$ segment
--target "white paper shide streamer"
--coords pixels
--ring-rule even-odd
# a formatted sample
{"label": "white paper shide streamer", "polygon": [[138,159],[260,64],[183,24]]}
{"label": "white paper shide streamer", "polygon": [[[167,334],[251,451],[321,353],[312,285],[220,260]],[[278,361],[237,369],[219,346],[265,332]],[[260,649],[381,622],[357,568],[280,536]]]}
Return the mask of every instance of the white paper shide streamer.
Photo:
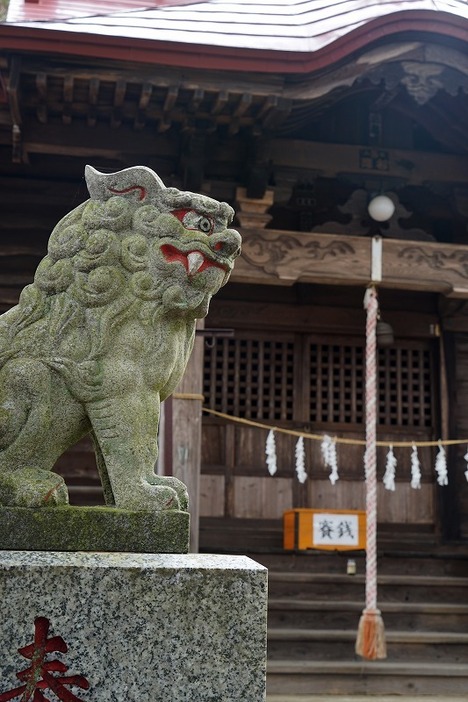
{"label": "white paper shide streamer", "polygon": [[386,489],[391,491],[395,491],[395,476],[396,472],[397,460],[394,454],[392,445],[390,444],[386,459],[386,468],[385,473],[383,478],[383,482]]}
{"label": "white paper shide streamer", "polygon": [[465,460],[467,464],[467,468],[465,472],[465,476],[468,483],[468,448],[467,451],[465,455],[464,456],[464,460]]}
{"label": "white paper shide streamer", "polygon": [[298,439],[295,450],[296,466],[296,474],[299,481],[302,485],[306,480],[308,476],[305,469],[305,459],[304,440],[302,436]]}
{"label": "white paper shide streamer", "polygon": [[448,485],[448,475],[447,468],[446,453],[443,446],[441,442],[439,442],[439,450],[436,457],[435,468],[437,475],[437,482],[440,486],[444,486]]}
{"label": "white paper shide streamer", "polygon": [[329,436],[325,434],[321,446],[321,450],[325,466],[330,468],[331,471],[329,477],[330,481],[334,486],[339,478],[338,469],[336,447],[336,442]]}
{"label": "white paper shide streamer", "polygon": [[421,474],[420,463],[418,455],[417,447],[414,443],[412,447],[411,460],[411,487],[415,489],[421,489]]}
{"label": "white paper shide streamer", "polygon": [[270,430],[267,437],[265,450],[266,454],[266,462],[269,473],[272,477],[277,471],[277,462],[276,449],[275,434],[273,430]]}

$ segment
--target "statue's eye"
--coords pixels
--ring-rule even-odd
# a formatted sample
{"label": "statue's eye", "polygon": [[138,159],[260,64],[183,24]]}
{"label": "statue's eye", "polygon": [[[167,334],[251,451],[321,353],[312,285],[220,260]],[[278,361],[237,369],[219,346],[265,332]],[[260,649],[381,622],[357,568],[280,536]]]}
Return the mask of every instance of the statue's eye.
{"label": "statue's eye", "polygon": [[211,220],[205,217],[201,217],[198,224],[198,228],[203,232],[207,234],[211,232],[212,228],[213,225]]}
{"label": "statue's eye", "polygon": [[205,216],[193,209],[184,209],[180,210],[174,210],[170,213],[175,216],[183,225],[187,230],[197,230],[207,234],[212,234],[214,227],[214,221],[209,217]]}

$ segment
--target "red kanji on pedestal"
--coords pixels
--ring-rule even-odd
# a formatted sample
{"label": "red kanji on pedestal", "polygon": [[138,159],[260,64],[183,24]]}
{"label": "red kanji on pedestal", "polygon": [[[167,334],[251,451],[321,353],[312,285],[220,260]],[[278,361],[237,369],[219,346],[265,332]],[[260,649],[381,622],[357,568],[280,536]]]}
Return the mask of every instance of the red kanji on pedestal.
{"label": "red kanji on pedestal", "polygon": [[80,675],[65,676],[61,675],[53,675],[53,673],[66,673],[69,667],[58,660],[46,661],[46,654],[57,652],[65,653],[68,649],[67,645],[61,636],[47,638],[50,622],[44,617],[37,617],[34,622],[35,628],[34,642],[18,650],[21,656],[32,661],[31,665],[16,674],[17,678],[25,684],[0,694],[0,702],[5,702],[20,697],[20,702],[52,702],[43,694],[42,690],[51,690],[61,702],[83,702],[65,687],[72,685],[85,689],[89,689],[89,683],[84,676]]}

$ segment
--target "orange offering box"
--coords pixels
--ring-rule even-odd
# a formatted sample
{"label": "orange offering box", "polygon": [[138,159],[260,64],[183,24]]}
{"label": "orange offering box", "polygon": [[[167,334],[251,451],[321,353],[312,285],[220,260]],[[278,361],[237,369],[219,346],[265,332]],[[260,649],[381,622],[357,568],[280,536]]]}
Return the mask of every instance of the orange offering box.
{"label": "orange offering box", "polygon": [[313,549],[336,550],[366,550],[366,511],[352,510],[336,510],[299,508],[286,511],[283,516],[283,546],[285,550],[300,550]]}

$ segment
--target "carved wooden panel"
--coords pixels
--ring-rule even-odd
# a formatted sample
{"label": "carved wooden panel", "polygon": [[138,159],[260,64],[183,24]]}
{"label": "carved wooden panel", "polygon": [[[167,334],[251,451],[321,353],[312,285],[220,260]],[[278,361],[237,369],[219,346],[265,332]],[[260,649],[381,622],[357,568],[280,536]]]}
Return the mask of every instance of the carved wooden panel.
{"label": "carved wooden panel", "polygon": [[[355,285],[366,286],[371,278],[371,239],[367,237],[341,235],[323,232],[319,233],[303,233],[288,231],[252,229],[241,229],[243,240],[243,250],[234,270],[231,280],[240,283],[291,285],[297,281],[338,285]],[[468,294],[468,254],[463,246],[458,245],[413,241],[400,241],[392,238],[383,240],[383,270],[381,287],[391,289],[430,291],[454,297],[466,298]]]}

